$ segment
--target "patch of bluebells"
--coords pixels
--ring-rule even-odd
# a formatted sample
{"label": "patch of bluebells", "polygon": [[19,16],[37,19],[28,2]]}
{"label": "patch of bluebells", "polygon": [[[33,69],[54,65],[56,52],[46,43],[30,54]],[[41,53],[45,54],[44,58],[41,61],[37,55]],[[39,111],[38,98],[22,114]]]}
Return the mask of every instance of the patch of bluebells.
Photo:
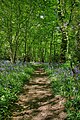
{"label": "patch of bluebells", "polygon": [[1,62],[0,63],[0,118],[4,116],[6,118],[8,116],[9,112],[8,109],[9,111],[9,106],[11,106],[11,103],[17,99],[17,94],[21,91],[22,85],[23,87],[24,82],[28,81],[30,78],[30,76],[33,72],[33,68],[30,67],[30,64],[29,66],[26,64],[24,65],[21,63],[12,64],[8,61],[9,62],[3,61]]}
{"label": "patch of bluebells", "polygon": [[[22,66],[23,66],[23,62],[21,62],[19,61],[14,64],[10,64],[12,63],[9,61],[0,61],[0,70],[1,72],[6,71],[12,71],[20,69],[18,68]],[[27,65],[26,62],[25,65]]]}
{"label": "patch of bluebells", "polygon": [[[51,75],[51,82],[54,95],[55,94],[59,94],[60,96],[60,94],[65,97],[67,98],[66,109],[66,110],[69,114],[68,119],[72,119],[72,118],[74,115],[74,119],[80,119],[80,116],[78,107],[80,104],[77,103],[80,103],[80,69],[76,66],[74,67],[74,71],[65,65],[65,68],[64,65],[60,65],[60,66],[57,67],[57,66],[53,68],[50,77]],[[72,107],[74,106],[74,105],[75,102],[75,108],[74,107],[72,111],[71,108]],[[78,97],[78,101],[77,99]],[[74,104],[73,102],[74,100]],[[72,116],[70,116],[71,114]]]}

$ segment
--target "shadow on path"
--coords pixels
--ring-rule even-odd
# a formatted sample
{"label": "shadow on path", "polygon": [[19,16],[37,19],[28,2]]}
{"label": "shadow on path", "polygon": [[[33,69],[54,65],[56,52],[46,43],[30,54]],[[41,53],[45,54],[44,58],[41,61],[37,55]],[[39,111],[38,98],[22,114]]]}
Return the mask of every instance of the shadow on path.
{"label": "shadow on path", "polygon": [[16,102],[13,108],[13,110],[16,110],[13,112],[13,116],[10,118],[13,120],[64,120],[66,117],[66,113],[64,111],[64,107],[65,99],[60,96],[55,96],[55,98],[51,92],[51,89],[50,82],[47,77],[46,74],[43,69],[38,69],[38,71],[37,69],[33,75],[33,77],[29,83],[24,86],[23,91],[19,96],[19,98],[18,102]]}

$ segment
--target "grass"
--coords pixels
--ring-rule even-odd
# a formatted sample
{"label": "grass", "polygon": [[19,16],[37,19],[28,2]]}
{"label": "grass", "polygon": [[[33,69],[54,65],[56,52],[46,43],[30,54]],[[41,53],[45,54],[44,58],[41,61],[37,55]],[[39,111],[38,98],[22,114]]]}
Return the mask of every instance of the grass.
{"label": "grass", "polygon": [[75,76],[72,76],[71,72],[72,72],[68,63],[64,63],[66,64],[62,64],[55,66],[50,67],[52,68],[47,67],[46,70],[46,71],[50,78],[51,82],[52,90],[54,95],[60,95],[66,98],[67,102],[65,104],[65,111],[67,112],[68,116],[67,115],[67,120],[80,120],[80,72],[79,74],[77,73],[76,72]]}
{"label": "grass", "polygon": [[[0,120],[4,119],[8,119],[11,114],[10,109],[16,100],[18,99],[17,96],[21,91],[24,84],[28,82],[29,82],[31,76],[34,70],[31,65],[19,65],[21,66],[17,65],[9,65],[9,64],[3,67],[6,69],[0,73]],[[9,69],[10,66],[12,69]]]}

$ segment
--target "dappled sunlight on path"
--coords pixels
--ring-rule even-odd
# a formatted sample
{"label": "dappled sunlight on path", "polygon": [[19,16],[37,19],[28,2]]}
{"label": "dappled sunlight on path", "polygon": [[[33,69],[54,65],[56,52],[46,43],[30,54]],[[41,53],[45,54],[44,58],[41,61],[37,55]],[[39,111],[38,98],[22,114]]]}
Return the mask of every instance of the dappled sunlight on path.
{"label": "dappled sunlight on path", "polygon": [[58,95],[59,96],[53,96],[52,92],[51,94],[51,89],[50,82],[47,77],[45,71],[44,73],[43,69],[38,69],[40,70],[35,71],[34,75],[32,76],[34,76],[31,81],[30,81],[28,85],[26,84],[24,87],[23,91],[19,97],[19,98],[18,102],[16,102],[13,109],[16,110],[13,113],[12,120],[64,120],[66,117],[66,113],[64,111],[64,107],[65,99]]}

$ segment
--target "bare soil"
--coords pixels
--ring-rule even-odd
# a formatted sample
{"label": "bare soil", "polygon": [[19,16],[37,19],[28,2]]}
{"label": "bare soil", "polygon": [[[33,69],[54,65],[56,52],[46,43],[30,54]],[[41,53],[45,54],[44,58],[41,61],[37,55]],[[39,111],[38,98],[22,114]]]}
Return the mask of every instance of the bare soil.
{"label": "bare soil", "polygon": [[47,77],[46,74],[43,69],[40,69],[36,70],[34,74],[32,79],[30,80],[29,84],[25,84],[24,89],[23,87],[23,92],[19,95],[19,99],[15,104],[13,109],[14,109],[13,115],[12,115],[11,119],[14,120],[65,120],[66,116],[67,116],[65,112],[64,111],[64,103],[66,102],[65,98],[62,97],[58,95],[54,96],[51,91],[51,87],[49,77],[48,79],[48,75]]}

